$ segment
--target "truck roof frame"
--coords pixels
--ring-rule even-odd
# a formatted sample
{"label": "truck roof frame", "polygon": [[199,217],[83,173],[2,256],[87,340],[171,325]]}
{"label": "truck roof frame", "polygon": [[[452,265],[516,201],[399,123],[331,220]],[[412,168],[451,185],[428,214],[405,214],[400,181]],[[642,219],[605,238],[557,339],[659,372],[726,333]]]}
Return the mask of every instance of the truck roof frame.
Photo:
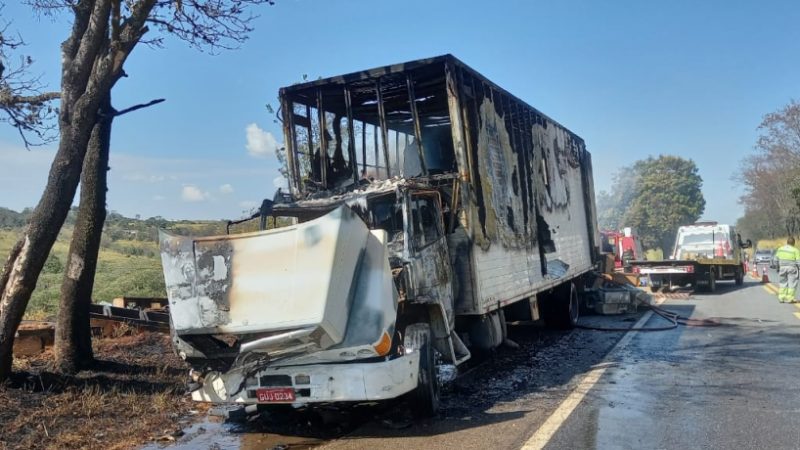
{"label": "truck roof frame", "polygon": [[279,95],[281,99],[298,94],[305,90],[330,85],[346,85],[354,82],[380,78],[384,76],[407,72],[420,69],[438,64],[449,64],[460,67],[486,84],[528,108],[537,114],[561,127],[573,137],[583,142],[581,137],[559,122],[500,86],[451,54],[445,54],[438,56],[414,60],[402,63],[378,67],[320,79],[297,84],[280,88]]}

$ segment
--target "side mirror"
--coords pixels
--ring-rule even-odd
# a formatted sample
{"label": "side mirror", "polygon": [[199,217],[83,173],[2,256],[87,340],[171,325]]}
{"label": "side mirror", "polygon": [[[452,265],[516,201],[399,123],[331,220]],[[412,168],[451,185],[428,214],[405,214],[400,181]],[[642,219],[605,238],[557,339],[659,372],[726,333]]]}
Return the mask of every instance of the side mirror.
{"label": "side mirror", "polygon": [[745,249],[751,248],[752,246],[752,242],[749,238],[746,242],[739,241],[740,248]]}

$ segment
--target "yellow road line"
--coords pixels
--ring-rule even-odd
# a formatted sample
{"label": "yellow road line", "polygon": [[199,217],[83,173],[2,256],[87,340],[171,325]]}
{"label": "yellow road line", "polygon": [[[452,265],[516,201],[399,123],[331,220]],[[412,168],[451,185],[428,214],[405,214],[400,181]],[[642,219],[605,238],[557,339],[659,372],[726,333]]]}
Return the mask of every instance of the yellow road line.
{"label": "yellow road line", "polygon": [[764,287],[764,289],[773,294],[777,294],[778,292],[778,288],[771,284],[766,284],[762,287]]}
{"label": "yellow road line", "polygon": [[793,313],[796,318],[800,319],[800,312],[796,312],[794,313]]}

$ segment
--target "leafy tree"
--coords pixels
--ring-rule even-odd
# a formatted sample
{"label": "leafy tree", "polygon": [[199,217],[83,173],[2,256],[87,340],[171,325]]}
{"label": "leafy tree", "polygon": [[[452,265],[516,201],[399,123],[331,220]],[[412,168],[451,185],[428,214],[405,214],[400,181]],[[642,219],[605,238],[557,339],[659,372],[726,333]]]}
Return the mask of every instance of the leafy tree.
{"label": "leafy tree", "polygon": [[624,222],[626,212],[635,197],[635,187],[640,174],[640,168],[641,164],[637,162],[630,167],[624,168],[615,174],[611,192],[600,191],[597,199],[598,219],[600,228],[606,230],[618,230],[627,225]]}
{"label": "leafy tree", "polygon": [[746,204],[744,215],[738,219],[736,225],[738,230],[744,239],[750,239],[754,242],[764,239],[774,239],[785,235],[784,221],[781,217],[767,210],[762,206],[757,204]]}
{"label": "leafy tree", "polygon": [[651,157],[634,165],[639,175],[634,186],[635,196],[625,214],[625,223],[638,229],[643,245],[647,248],[659,248],[669,255],[678,227],[694,222],[701,217],[705,206],[705,201],[701,191],[702,181],[696,165],[693,161],[673,156],[662,155],[657,158]]}
{"label": "leafy tree", "polygon": [[[112,122],[115,117],[148,105],[137,105],[118,112],[111,104],[111,90],[126,75],[123,65],[140,42],[158,47],[168,33],[196,47],[213,51],[235,47],[248,37],[254,17],[247,8],[259,4],[272,4],[269,0],[28,0],[33,7],[48,14],[68,13],[72,19],[72,30],[61,46],[62,75],[58,117],[59,143],[44,192],[30,219],[30,223],[12,250],[0,277],[0,382],[11,372],[13,339],[49,252],[67,216],[79,182],[82,184],[80,205],[68,258],[69,262],[62,285],[61,306],[58,319],[56,345],[57,368],[63,371],[74,371],[93,362],[88,313],[97,258],[105,215],[106,175]],[[161,33],[152,36],[150,27]]]}
{"label": "leafy tree", "polygon": [[800,230],[800,103],[792,99],[787,105],[774,112],[765,115],[758,129],[760,134],[754,147],[755,152],[742,160],[741,169],[733,178],[744,185],[745,191],[739,202],[745,207],[745,223],[754,223],[751,232],[770,236],[783,235],[796,235]]}
{"label": "leafy tree", "polygon": [[668,253],[678,227],[696,221],[704,211],[705,201],[701,193],[702,180],[693,161],[673,156],[662,155],[657,158],[650,157],[644,160],[637,161],[630,166],[622,168],[615,176],[611,192],[602,192],[598,199],[598,221],[602,228],[615,230],[629,226],[636,228],[645,248],[657,248]]}

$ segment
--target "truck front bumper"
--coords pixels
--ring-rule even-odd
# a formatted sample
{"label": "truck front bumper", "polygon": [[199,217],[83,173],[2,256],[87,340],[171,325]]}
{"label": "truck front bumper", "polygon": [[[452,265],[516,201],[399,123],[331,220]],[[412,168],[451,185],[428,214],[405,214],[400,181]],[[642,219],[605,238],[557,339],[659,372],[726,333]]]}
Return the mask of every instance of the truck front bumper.
{"label": "truck front bumper", "polygon": [[364,401],[376,401],[396,398],[416,388],[418,380],[419,366],[419,352],[413,352],[390,360],[375,362],[334,363],[277,367],[267,367],[245,377],[240,372],[232,371],[227,373],[211,372],[207,373],[200,388],[192,392],[192,399],[200,402],[256,404],[260,403],[257,399],[257,390],[261,388],[283,387],[293,389],[295,393],[295,402],[285,402],[298,406],[314,403]]}

